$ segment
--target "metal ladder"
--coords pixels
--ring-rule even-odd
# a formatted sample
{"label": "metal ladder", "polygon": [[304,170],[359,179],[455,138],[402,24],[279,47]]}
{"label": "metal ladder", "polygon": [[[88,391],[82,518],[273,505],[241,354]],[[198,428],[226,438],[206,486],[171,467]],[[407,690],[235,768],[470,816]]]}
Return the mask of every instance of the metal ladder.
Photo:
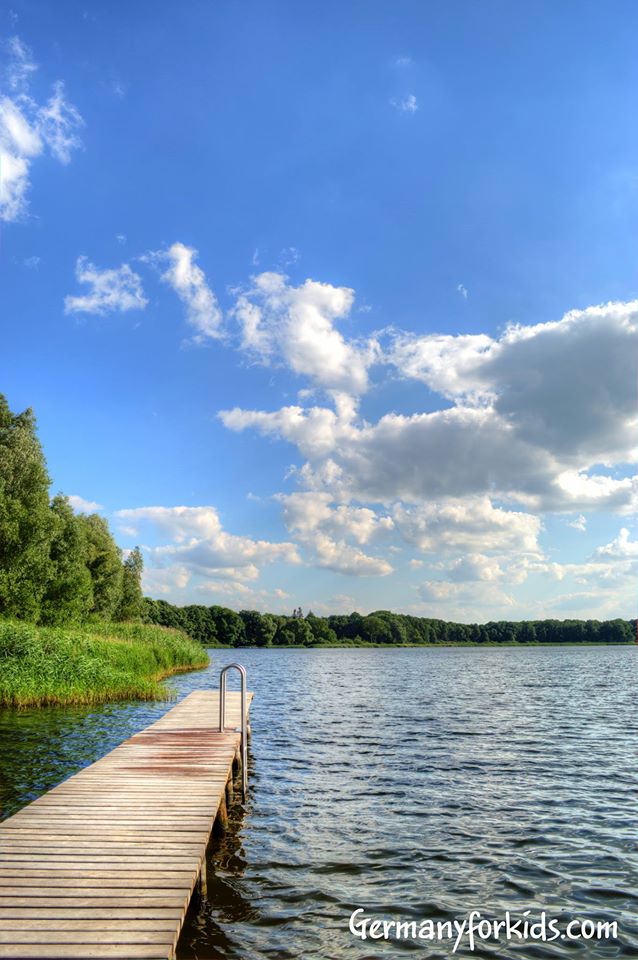
{"label": "metal ladder", "polygon": [[245,803],[247,795],[248,778],[247,767],[247,706],[246,671],[244,667],[237,663],[230,663],[220,671],[219,692],[219,730],[223,733],[225,728],[226,684],[226,675],[230,670],[235,669],[240,673],[241,681],[241,757],[242,779],[242,798]]}

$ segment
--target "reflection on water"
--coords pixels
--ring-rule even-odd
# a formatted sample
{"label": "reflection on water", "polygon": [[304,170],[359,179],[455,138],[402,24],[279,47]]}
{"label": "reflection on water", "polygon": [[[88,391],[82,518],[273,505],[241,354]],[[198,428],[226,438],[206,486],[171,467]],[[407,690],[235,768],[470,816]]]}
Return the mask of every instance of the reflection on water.
{"label": "reflection on water", "polygon": [[[478,908],[487,916],[545,910],[563,922],[576,917],[620,921],[621,941],[512,945],[458,952],[456,956],[536,958],[637,956],[638,865],[635,858],[635,720],[638,686],[634,647],[267,651],[214,651],[212,668],[176,679],[179,695],[215,684],[221,666],[238,657],[246,666],[253,691],[249,800],[231,807],[231,830],[210,847],[207,900],[191,908],[178,950],[179,958],[292,958],[391,957],[419,949],[430,957],[451,957],[451,947],[354,940],[348,931],[348,915],[358,906],[381,918],[449,920]],[[157,718],[168,707],[163,703],[0,713],[1,802],[4,816]]]}

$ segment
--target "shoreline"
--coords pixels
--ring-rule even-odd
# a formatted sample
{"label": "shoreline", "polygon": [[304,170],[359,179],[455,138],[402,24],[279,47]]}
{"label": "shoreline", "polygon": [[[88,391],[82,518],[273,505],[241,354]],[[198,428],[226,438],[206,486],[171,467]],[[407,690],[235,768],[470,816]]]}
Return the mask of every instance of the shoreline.
{"label": "shoreline", "polygon": [[553,642],[540,642],[524,643],[515,641],[479,643],[475,642],[421,643],[389,644],[377,643],[329,643],[256,646],[207,645],[203,648],[210,651],[221,650],[264,650],[268,651],[287,650],[340,649],[383,649],[394,650],[398,649],[473,648],[471,649],[512,647],[523,648],[544,648],[553,647],[557,648],[578,647],[609,647],[613,646],[624,647],[638,646],[638,640],[622,642],[613,641]]}

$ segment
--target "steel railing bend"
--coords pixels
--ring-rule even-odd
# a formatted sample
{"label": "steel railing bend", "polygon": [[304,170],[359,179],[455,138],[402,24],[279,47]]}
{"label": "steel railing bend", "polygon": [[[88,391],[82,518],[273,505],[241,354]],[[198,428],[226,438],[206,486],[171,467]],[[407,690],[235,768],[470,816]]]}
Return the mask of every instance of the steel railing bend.
{"label": "steel railing bend", "polygon": [[220,673],[219,698],[219,728],[221,733],[225,731],[226,681],[227,672],[235,668],[240,673],[241,681],[241,750],[242,772],[242,795],[245,802],[247,794],[247,695],[246,680],[247,676],[245,668],[237,663],[231,663],[224,667]]}

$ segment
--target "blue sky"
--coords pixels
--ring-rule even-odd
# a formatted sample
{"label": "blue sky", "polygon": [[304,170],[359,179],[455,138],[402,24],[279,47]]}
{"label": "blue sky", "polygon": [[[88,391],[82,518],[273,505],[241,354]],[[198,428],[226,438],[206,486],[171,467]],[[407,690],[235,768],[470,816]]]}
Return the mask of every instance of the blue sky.
{"label": "blue sky", "polygon": [[54,488],[100,507],[124,548],[144,545],[147,592],[173,600],[286,611],[299,604],[318,613],[385,608],[461,620],[635,616],[635,406],[638,174],[636,9],[633,3],[457,3],[211,3],[61,4],[11,2],[0,7],[3,71],[0,103],[2,388],[14,408],[35,407]]}

